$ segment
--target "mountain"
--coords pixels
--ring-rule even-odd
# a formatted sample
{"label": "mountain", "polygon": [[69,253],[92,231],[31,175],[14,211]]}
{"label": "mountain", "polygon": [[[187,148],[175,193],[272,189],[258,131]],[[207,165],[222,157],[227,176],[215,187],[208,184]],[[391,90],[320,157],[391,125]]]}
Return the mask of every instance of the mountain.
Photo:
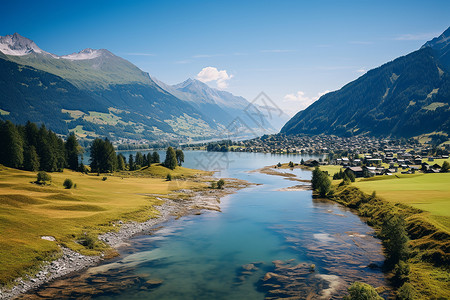
{"label": "mountain", "polygon": [[338,90],[325,95],[304,110],[298,113],[281,128],[281,133],[290,134],[332,134],[344,136],[362,134],[368,134],[378,136],[410,137],[433,132],[442,132],[450,134],[450,78],[448,60],[449,28],[439,37],[427,43],[420,49],[407,55],[394,60],[368,72],[362,76]]}
{"label": "mountain", "polygon": [[66,134],[68,130],[73,131],[82,137],[93,137],[99,135],[119,138],[159,140],[201,138],[218,135],[218,126],[209,116],[202,113],[188,102],[180,99],[163,89],[152,80],[150,76],[129,62],[104,49],[97,50],[87,49],[68,55],[58,56],[42,50],[32,41],[16,33],[0,38],[0,88],[0,117],[22,123],[27,120],[51,124],[50,128],[61,134]]}

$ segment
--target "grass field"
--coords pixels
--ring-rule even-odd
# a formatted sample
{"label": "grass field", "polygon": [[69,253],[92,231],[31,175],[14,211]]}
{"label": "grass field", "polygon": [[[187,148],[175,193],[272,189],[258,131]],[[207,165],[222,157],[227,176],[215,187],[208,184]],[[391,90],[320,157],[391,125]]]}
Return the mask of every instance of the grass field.
{"label": "grass field", "polygon": [[[87,175],[67,170],[60,173],[52,173],[52,185],[41,186],[31,183],[36,180],[36,173],[13,169],[0,166],[0,286],[28,272],[34,272],[42,261],[51,259],[58,255],[59,250],[58,243],[87,255],[95,255],[106,249],[106,246],[97,241],[91,250],[76,242],[86,235],[95,237],[100,233],[117,229],[113,222],[120,220],[127,221],[131,220],[142,221],[158,216],[158,212],[153,206],[162,202],[151,195],[157,194],[162,195],[172,194],[178,189],[200,189],[208,187],[208,183],[201,180],[201,176],[207,172],[178,167],[173,172],[161,166],[153,166],[139,171],[107,176],[107,180],[102,180],[104,176]],[[62,185],[65,178],[70,178],[77,185],[76,189],[65,190]],[[165,181],[165,176],[170,172],[175,177],[184,178],[188,180]],[[54,236],[58,242],[43,240],[40,236]]]}
{"label": "grass field", "polygon": [[450,173],[441,173],[437,174],[420,174],[410,175],[388,176],[383,176],[366,179],[361,179],[353,184],[364,192],[369,194],[375,191],[378,196],[388,201],[402,203],[415,207],[428,212],[427,216],[433,224],[437,225],[447,231],[450,231]]}

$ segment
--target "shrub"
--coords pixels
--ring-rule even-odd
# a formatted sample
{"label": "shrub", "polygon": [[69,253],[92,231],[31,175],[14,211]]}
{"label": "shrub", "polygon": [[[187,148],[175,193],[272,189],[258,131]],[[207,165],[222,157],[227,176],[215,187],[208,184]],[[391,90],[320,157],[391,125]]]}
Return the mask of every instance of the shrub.
{"label": "shrub", "polygon": [[291,160],[289,163],[289,167],[292,168],[294,167],[294,164]]}
{"label": "shrub", "polygon": [[221,179],[217,181],[217,188],[219,189],[223,189],[224,184],[225,186],[225,181],[222,179]]}
{"label": "shrub", "polygon": [[210,188],[211,186],[212,189],[216,189],[217,187],[217,183],[215,182],[211,182]]}
{"label": "shrub", "polygon": [[107,177],[105,175],[102,179],[102,181],[106,181],[107,179]]}
{"label": "shrub", "polygon": [[37,183],[43,184],[49,181],[52,181],[52,179],[50,175],[44,171],[41,171],[37,173]]}
{"label": "shrub", "polygon": [[68,178],[64,180],[63,186],[67,189],[71,189],[73,186],[73,181],[70,179]]}
{"label": "shrub", "polygon": [[169,174],[167,174],[166,179],[168,181],[172,181],[172,176],[169,172]]}
{"label": "shrub", "polygon": [[413,286],[409,283],[405,283],[398,289],[396,299],[401,300],[409,300],[416,299],[415,290]]}
{"label": "shrub", "polygon": [[380,297],[376,291],[375,288],[368,284],[363,283],[359,282],[354,282],[348,289],[349,295],[345,296],[345,298],[343,299],[350,300],[381,300],[384,299]]}
{"label": "shrub", "polygon": [[277,167],[281,167],[282,166],[280,162],[277,164]]}
{"label": "shrub", "polygon": [[394,274],[393,279],[394,283],[396,286],[400,286],[406,282],[409,278],[410,269],[409,264],[401,260],[395,265],[394,270]]}
{"label": "shrub", "polygon": [[84,233],[82,237],[78,242],[85,247],[89,249],[94,249],[97,239],[91,235]]}

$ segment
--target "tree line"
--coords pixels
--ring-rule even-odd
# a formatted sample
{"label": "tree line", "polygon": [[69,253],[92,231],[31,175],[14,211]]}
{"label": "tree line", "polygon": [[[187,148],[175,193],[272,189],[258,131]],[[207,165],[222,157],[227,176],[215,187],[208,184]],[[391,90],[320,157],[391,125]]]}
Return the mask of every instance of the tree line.
{"label": "tree line", "polygon": [[[132,171],[137,170],[143,167],[148,167],[152,164],[156,163],[160,163],[160,157],[157,151],[152,152],[154,153],[143,154],[137,151],[136,155],[130,154],[127,159],[122,153],[116,154],[115,150],[111,142],[107,138],[103,139],[97,138],[92,143],[90,148],[91,152],[90,166],[92,172],[103,173],[126,170]],[[181,166],[184,161],[184,154],[182,150],[178,149],[176,150],[171,147],[168,147],[166,153],[166,157],[163,165],[168,168],[173,170],[177,166]]]}
{"label": "tree line", "polygon": [[81,148],[78,143],[74,135],[70,134],[65,142],[53,132],[47,129],[44,124],[39,127],[34,123],[28,121],[25,126],[21,125],[14,125],[10,120],[4,121],[0,120],[0,139],[2,146],[0,149],[0,163],[9,167],[31,171],[36,171],[40,170],[50,172],[61,171],[65,168],[76,170],[78,169],[78,157],[81,152]]}
{"label": "tree line", "polygon": [[[79,162],[80,155],[84,151],[73,133],[68,135],[66,142],[54,132],[46,128],[44,124],[39,127],[34,123],[28,121],[25,125],[14,125],[10,120],[4,121],[0,120],[0,139],[2,147],[0,147],[0,164],[10,167],[30,171],[45,171],[50,172],[61,171],[65,168],[85,172],[85,166]],[[160,163],[160,157],[158,152],[143,154],[139,151],[134,157],[131,153],[127,160],[121,153],[117,154],[112,143],[107,138],[103,139],[97,138],[90,145],[91,156],[90,161],[91,172],[104,173],[117,171],[127,169],[131,171],[156,163]],[[184,161],[184,154],[182,150],[168,147],[163,165],[168,168],[173,170],[177,166],[181,166]]]}

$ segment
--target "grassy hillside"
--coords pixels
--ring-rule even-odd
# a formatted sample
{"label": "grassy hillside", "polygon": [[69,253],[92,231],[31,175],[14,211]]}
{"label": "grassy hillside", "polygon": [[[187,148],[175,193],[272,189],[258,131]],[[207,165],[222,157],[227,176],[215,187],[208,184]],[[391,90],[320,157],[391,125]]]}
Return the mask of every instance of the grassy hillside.
{"label": "grassy hillside", "polygon": [[[66,170],[61,173],[51,173],[53,181],[50,186],[41,186],[31,183],[36,180],[36,173],[7,168],[0,165],[0,231],[1,235],[0,252],[1,261],[0,268],[0,286],[27,272],[34,272],[42,261],[51,259],[59,254],[58,243],[87,255],[98,254],[108,248],[97,240],[91,249],[76,242],[88,235],[94,238],[100,233],[119,229],[114,224],[117,220],[130,221],[128,220],[143,221],[158,215],[154,205],[161,204],[161,200],[156,199],[154,195],[173,195],[177,189],[202,189],[207,187],[209,183],[202,181],[202,176],[208,174],[207,172],[178,167],[171,171],[159,165],[137,171],[109,176],[104,181],[102,176],[87,175]],[[77,185],[76,189],[63,189],[63,181],[68,177]],[[164,177],[170,172],[175,177],[186,179],[167,182]],[[54,236],[58,242],[43,240],[40,236]]]}
{"label": "grassy hillside", "polygon": [[441,174],[427,174],[405,175],[396,177],[392,176],[387,176],[364,179],[357,181],[354,185],[363,191],[370,194],[375,190],[378,196],[390,202],[406,204],[427,212],[426,215],[429,221],[445,229],[450,232],[450,173],[443,173]]}

